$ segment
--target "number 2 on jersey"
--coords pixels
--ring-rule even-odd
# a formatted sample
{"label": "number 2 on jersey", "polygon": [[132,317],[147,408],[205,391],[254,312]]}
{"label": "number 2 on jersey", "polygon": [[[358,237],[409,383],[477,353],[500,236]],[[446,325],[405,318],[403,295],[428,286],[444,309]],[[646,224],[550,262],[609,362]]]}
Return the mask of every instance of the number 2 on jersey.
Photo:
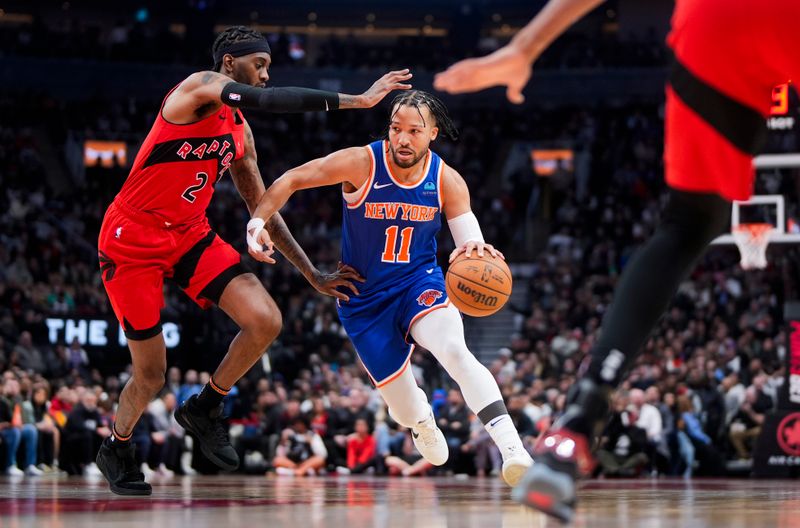
{"label": "number 2 on jersey", "polygon": [[182,197],[190,203],[194,203],[196,199],[195,193],[203,189],[208,181],[208,175],[203,172],[199,172],[195,175],[199,183],[198,183],[189,187],[182,193]]}
{"label": "number 2 on jersey", "polygon": [[400,247],[398,252],[395,253],[399,226],[391,226],[386,229],[386,239],[384,251],[382,255],[381,261],[389,263],[410,263],[410,248],[414,227],[407,227],[400,231]]}

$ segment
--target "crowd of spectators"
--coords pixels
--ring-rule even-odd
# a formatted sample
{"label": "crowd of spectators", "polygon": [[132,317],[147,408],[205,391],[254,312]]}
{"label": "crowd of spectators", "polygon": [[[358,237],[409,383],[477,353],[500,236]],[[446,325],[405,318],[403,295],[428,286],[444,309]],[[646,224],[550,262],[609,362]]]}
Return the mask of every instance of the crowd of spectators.
{"label": "crowd of spectators", "polygon": [[[208,67],[210,43],[213,39],[212,24],[197,24],[207,32],[179,33],[170,24],[151,21],[122,20],[88,23],[68,15],[58,18],[57,26],[36,16],[30,25],[0,27],[0,48],[3,53],[16,56],[141,62]],[[467,44],[450,36],[434,36],[426,35],[383,38],[349,35],[322,36],[313,34],[268,33],[273,52],[273,63],[281,65],[358,69],[369,68],[385,69],[402,65],[416,71],[438,71],[466,55],[476,56],[490,53],[504,44],[504,39],[487,35],[471,39]],[[581,33],[569,34],[557,42],[537,63],[538,69],[560,69],[626,67],[662,67],[667,64],[668,55],[663,40],[651,29],[640,34],[600,33],[600,37]]]}
{"label": "crowd of spectators", "polygon": [[[487,239],[501,248],[516,246],[522,236],[517,226],[532,218],[547,224],[550,234],[543,252],[531,257],[528,301],[516,306],[518,330],[490,367],[500,385],[514,422],[528,447],[564,408],[565,394],[597,336],[617,278],[634,249],[653,231],[664,196],[659,147],[662,141],[660,108],[632,104],[621,108],[528,109],[524,120],[515,110],[455,116],[462,130],[461,141],[436,144],[436,150],[466,177]],[[95,100],[67,105],[56,100],[28,106],[11,97],[0,98],[0,170],[0,368],[2,375],[0,433],[3,467],[8,474],[50,472],[97,473],[92,461],[99,442],[108,432],[119,392],[129,376],[124,353],[89,349],[76,340],[52,343],[44,319],[49,315],[111,317],[94,251],[102,214],[125,178],[125,168],[95,168],[57,191],[47,170],[43,141],[60,146],[86,138],[143,137],[158,106],[156,102]],[[797,253],[790,249],[776,253],[773,265],[765,271],[745,273],[735,267],[735,252],[718,250],[701,262],[644,348],[644,354],[612,401],[614,412],[597,455],[605,475],[725,473],[727,460],[748,458],[766,412],[774,408],[786,350],[781,307],[796,282]],[[333,301],[317,295],[285,261],[276,266],[253,266],[283,311],[285,328],[266,360],[259,362],[225,399],[231,434],[244,462],[243,470],[301,477],[322,472],[416,475],[435,471],[416,452],[408,434],[392,422],[356,360],[354,350],[338,322]],[[219,311],[200,312],[175,288],[167,289],[167,315],[183,322],[183,352],[172,357],[165,390],[151,405],[134,434],[141,463],[160,474],[214,471],[173,420],[174,407],[199,390],[237,330]],[[266,179],[273,179],[289,167],[338,148],[365,143],[380,133],[386,115],[378,111],[294,116],[249,116]],[[445,471],[486,475],[499,471],[499,453],[461,396],[426,353],[415,353],[412,372],[431,397],[436,416],[452,451]],[[329,189],[298,194],[284,216],[314,263],[332,270],[338,258],[338,193]],[[524,170],[503,181],[493,175],[509,142],[540,139],[569,140],[587,154],[586,173],[544,179]],[[229,180],[220,181],[208,212],[212,225],[223,238],[242,249],[247,213]],[[446,233],[439,244],[443,256],[453,247]],[[779,191],[793,192],[794,180],[786,178]]]}

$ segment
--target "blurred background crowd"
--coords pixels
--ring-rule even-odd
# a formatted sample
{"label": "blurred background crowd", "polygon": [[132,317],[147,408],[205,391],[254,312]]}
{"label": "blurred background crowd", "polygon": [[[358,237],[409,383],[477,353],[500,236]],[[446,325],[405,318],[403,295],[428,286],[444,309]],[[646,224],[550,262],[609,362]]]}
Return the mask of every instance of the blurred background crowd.
{"label": "blurred background crowd", "polygon": [[[100,280],[95,243],[104,211],[121,184],[170,84],[154,87],[153,97],[88,89],[82,98],[62,97],[55,85],[25,93],[7,83],[0,91],[0,464],[7,474],[95,473],[94,456],[111,423],[119,393],[129,376],[129,359]],[[508,308],[513,331],[478,354],[498,380],[515,424],[528,447],[564,409],[565,394],[596,338],[622,268],[656,225],[665,196],[662,174],[663,109],[657,93],[649,97],[633,95],[604,103],[549,104],[534,100],[517,109],[447,100],[460,131],[459,141],[437,141],[432,147],[465,176],[486,239],[505,252],[514,269],[516,293]],[[772,263],[765,271],[743,272],[731,247],[712,250],[688,279],[646,346],[646,351],[613,399],[613,415],[600,441],[598,472],[606,476],[663,475],[721,475],[745,468],[766,413],[775,407],[786,353],[783,301],[796,297],[798,252],[787,246],[770,254]],[[318,295],[286,261],[266,267],[244,257],[282,309],[285,329],[268,353],[225,399],[231,435],[244,463],[240,471],[302,477],[320,473],[430,474],[439,472],[487,475],[499,472],[500,455],[452,382],[426,351],[418,348],[412,362],[413,374],[432,400],[435,414],[452,450],[448,466],[435,470],[419,458],[407,433],[390,420],[339,324],[333,300]],[[199,36],[157,22],[148,12],[96,26],[63,8],[66,23],[53,25],[53,13],[32,13],[19,24],[0,23],[0,56],[38,66],[54,58],[74,61],[77,68],[109,62],[133,63],[140,72],[155,64],[207,68],[212,26]],[[168,474],[215,471],[173,420],[174,408],[203,387],[237,329],[219,310],[201,311],[173,285],[166,286],[170,368],[165,387],[133,432],[144,471]],[[331,66],[355,73],[401,67],[434,73],[465,54],[490,52],[504,42],[504,16],[497,20],[483,3],[473,2],[495,25],[466,40],[451,32],[438,37],[435,17],[418,34],[374,41],[359,33],[314,35],[311,13],[303,13],[305,32],[270,32],[276,66],[303,68],[322,84]],[[375,110],[291,116],[245,113],[254,131],[263,176],[269,182],[289,168],[339,148],[367,143],[381,136],[388,116],[385,104]],[[636,34],[603,31],[599,44],[591,30],[571,33],[542,59],[543,70],[650,68],[660,72],[667,61],[662,32],[644,28]],[[336,188],[298,193],[283,214],[288,225],[318,268],[331,271],[338,261],[341,199]],[[229,179],[219,181],[207,216],[220,236],[243,251],[247,212]],[[121,141],[129,150],[105,163],[85,163],[85,141]],[[574,157],[551,172],[530,162],[531,148],[568,148]],[[796,199],[798,174],[788,172],[758,184]],[[440,262],[444,263],[453,243],[446,228],[440,237]],[[775,149],[797,146],[796,133],[773,138]],[[596,24],[605,28],[615,18],[606,12]]]}

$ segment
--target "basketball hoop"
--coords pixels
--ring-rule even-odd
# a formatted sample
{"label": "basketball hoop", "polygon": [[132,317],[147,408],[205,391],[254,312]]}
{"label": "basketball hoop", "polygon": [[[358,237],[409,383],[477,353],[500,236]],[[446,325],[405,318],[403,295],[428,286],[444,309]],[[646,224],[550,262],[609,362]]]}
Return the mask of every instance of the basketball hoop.
{"label": "basketball hoop", "polygon": [[746,270],[766,268],[767,264],[766,251],[771,235],[776,229],[773,225],[766,223],[742,223],[733,227],[732,234],[741,256],[740,264],[742,268]]}

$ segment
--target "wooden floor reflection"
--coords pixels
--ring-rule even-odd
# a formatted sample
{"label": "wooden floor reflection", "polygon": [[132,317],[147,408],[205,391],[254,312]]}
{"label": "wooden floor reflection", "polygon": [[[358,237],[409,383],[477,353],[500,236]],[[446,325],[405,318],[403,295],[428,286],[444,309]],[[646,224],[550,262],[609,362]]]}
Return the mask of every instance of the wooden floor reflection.
{"label": "wooden floor reflection", "polygon": [[[508,488],[494,479],[471,479],[437,478],[425,479],[333,477],[312,479],[218,476],[155,480],[153,497],[129,498],[112,495],[102,481],[79,478],[0,479],[0,528],[31,527],[69,528],[73,527],[230,528],[239,526],[309,528],[325,527],[358,528],[396,527],[409,528],[504,528],[560,526],[557,522],[510,502]],[[573,526],[666,528],[671,527],[720,527],[733,528],[776,527],[800,527],[800,486],[794,481],[724,480],[612,480],[587,482],[581,492],[581,503]]]}

